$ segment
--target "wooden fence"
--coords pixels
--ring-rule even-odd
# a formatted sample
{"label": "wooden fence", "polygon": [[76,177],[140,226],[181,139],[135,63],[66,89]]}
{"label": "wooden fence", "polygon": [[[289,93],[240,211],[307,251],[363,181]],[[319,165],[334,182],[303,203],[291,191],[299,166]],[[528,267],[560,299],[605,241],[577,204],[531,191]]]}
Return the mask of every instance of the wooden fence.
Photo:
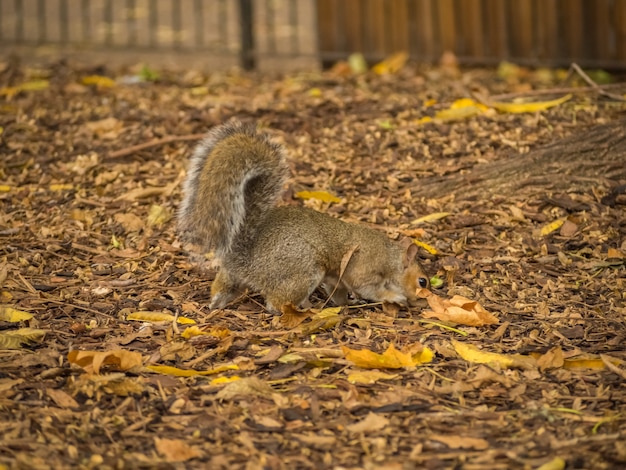
{"label": "wooden fence", "polygon": [[317,0],[319,52],[323,60],[330,61],[359,50],[369,59],[376,60],[396,51],[407,51],[415,60],[434,61],[445,51],[451,51],[464,63],[490,64],[504,59],[527,64],[562,65],[574,61],[586,66],[598,66],[626,69],[626,0]]}
{"label": "wooden fence", "polygon": [[0,53],[17,51],[25,57],[34,57],[33,51],[83,51],[89,58],[92,51],[99,51],[108,59],[124,52],[134,52],[143,60],[156,61],[167,56],[177,58],[195,55],[191,63],[215,68],[215,60],[220,59],[225,66],[238,64],[251,68],[267,63],[295,67],[322,63],[326,65],[359,51],[369,60],[374,61],[399,51],[407,51],[414,60],[436,62],[446,50],[453,52],[462,63],[489,64],[503,60],[536,65],[566,65],[573,61],[583,66],[626,69],[626,0],[0,0]]}

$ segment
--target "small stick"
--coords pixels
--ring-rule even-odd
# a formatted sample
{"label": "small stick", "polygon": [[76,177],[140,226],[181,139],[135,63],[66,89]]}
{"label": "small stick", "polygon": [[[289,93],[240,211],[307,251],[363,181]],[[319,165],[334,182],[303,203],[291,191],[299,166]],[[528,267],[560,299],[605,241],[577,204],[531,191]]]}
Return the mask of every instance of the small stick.
{"label": "small stick", "polygon": [[586,83],[600,94],[615,100],[620,101],[626,101],[626,99],[619,95],[614,94],[601,89],[598,84],[593,81],[576,63],[572,63],[570,67],[570,76],[572,70],[576,72]]}
{"label": "small stick", "polygon": [[528,96],[528,97],[535,96],[574,93],[579,93],[600,92],[605,89],[616,88],[626,88],[626,83],[614,83],[612,84],[600,85],[584,87],[562,87],[546,89],[534,90],[516,93],[509,93],[489,96],[491,101],[496,101]]}
{"label": "small stick", "polygon": [[112,159],[122,158],[148,148],[159,146],[174,142],[199,140],[205,136],[205,134],[188,134],[190,135],[169,136],[129,147],[110,153],[107,158]]}

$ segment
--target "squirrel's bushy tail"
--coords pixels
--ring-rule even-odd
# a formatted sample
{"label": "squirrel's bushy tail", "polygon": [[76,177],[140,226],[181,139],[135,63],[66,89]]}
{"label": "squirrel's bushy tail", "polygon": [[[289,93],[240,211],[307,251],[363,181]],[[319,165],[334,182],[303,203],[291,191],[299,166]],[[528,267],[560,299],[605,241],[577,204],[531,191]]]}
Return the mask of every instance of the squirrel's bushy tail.
{"label": "squirrel's bushy tail", "polygon": [[183,189],[184,195],[178,214],[178,229],[183,240],[199,245],[205,252],[214,249],[218,257],[230,252],[234,240],[244,227],[252,229],[270,208],[275,205],[282,192],[288,173],[283,147],[271,141],[267,134],[256,130],[255,126],[234,121],[213,128],[194,150]]}

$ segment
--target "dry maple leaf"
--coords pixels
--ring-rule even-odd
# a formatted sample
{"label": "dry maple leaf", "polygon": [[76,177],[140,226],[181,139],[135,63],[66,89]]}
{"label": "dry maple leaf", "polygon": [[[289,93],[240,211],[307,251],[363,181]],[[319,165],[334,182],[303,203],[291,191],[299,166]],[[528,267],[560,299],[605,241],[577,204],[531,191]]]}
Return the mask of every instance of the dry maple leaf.
{"label": "dry maple leaf", "polygon": [[498,323],[498,319],[482,307],[478,302],[471,300],[459,295],[455,295],[450,299],[445,299],[429,291],[423,292],[426,289],[420,289],[418,293],[419,297],[426,297],[428,303],[432,310],[423,312],[422,315],[427,318],[436,318],[443,321],[450,321],[459,324],[470,326],[481,326]]}
{"label": "dry maple leaf", "polygon": [[420,364],[426,363],[431,361],[434,355],[431,350],[416,343],[408,350],[398,351],[392,343],[382,355],[366,349],[360,350],[354,350],[342,345],[342,350],[347,360],[353,362],[356,366],[369,369],[376,368],[390,368],[394,369],[406,367],[414,367]]}
{"label": "dry maple leaf", "polygon": [[298,326],[308,318],[315,314],[310,310],[301,311],[296,307],[292,304],[287,304],[281,307],[282,314],[280,318],[280,322],[284,327],[289,329],[294,328]]}
{"label": "dry maple leaf", "polygon": [[125,371],[137,366],[140,366],[142,362],[142,357],[140,353],[119,349],[101,352],[95,351],[85,351],[73,350],[68,353],[68,361],[81,367],[88,373],[99,374],[100,368],[104,365],[110,365],[113,369]]}

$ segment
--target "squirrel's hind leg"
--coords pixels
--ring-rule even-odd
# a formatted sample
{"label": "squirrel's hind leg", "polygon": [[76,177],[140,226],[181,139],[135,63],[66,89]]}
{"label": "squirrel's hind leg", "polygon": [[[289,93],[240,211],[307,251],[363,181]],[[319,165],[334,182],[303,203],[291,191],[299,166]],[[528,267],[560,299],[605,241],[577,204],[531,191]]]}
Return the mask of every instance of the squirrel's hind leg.
{"label": "squirrel's hind leg", "polygon": [[242,293],[242,287],[224,268],[220,268],[211,286],[211,296],[210,309],[221,309],[225,307]]}
{"label": "squirrel's hind leg", "polygon": [[285,281],[264,294],[267,310],[275,314],[282,313],[282,307],[286,305],[291,304],[298,308],[310,308],[311,304],[309,300],[310,296],[320,284],[324,276],[323,269],[317,272],[286,277]]}

